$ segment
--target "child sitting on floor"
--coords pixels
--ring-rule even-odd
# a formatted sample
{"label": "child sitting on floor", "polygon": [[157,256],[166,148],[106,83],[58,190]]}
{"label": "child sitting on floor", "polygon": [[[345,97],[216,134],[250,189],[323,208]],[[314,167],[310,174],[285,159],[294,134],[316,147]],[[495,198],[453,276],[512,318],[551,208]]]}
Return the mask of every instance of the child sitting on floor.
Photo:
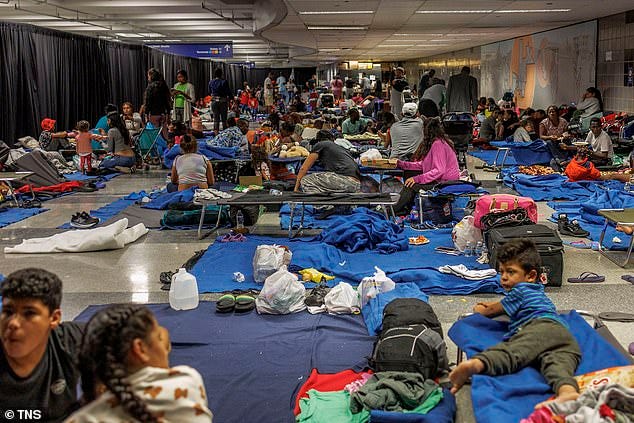
{"label": "child sitting on floor", "polygon": [[110,306],[97,312],[87,324],[79,361],[85,406],[70,417],[67,422],[79,423],[100,421],[121,422],[126,421],[211,423],[213,416],[207,405],[207,398],[201,375],[194,369],[186,366],[169,367],[169,355],[171,348],[168,330],[159,325],[151,311],[142,305],[120,304]]}
{"label": "child sitting on floor", "polygon": [[91,141],[95,140],[99,141],[107,139],[107,136],[103,136],[96,134],[89,133],[90,127],[90,122],[83,120],[77,123],[76,127],[77,133],[75,137],[76,141],[76,151],[80,158],[80,164],[79,169],[82,173],[91,172],[92,170],[92,156],[93,150]]}
{"label": "child sitting on floor", "polygon": [[[498,258],[502,287],[509,292],[503,300],[494,302],[479,303],[474,307],[474,311],[488,317],[493,317],[506,313],[510,318],[509,331],[505,334],[503,342],[491,347],[458,365],[449,376],[453,385],[451,392],[455,394],[472,375],[481,373],[492,376],[514,373],[529,365],[536,365],[556,394],[555,401],[560,402],[576,399],[579,395],[578,385],[574,377],[574,373],[581,359],[581,352],[576,340],[570,332],[566,324],[558,315],[554,305],[544,293],[544,286],[538,282],[541,260],[534,243],[527,239],[516,239],[505,244],[499,249]],[[535,407],[541,407],[543,402]]]}
{"label": "child sitting on floor", "polygon": [[577,149],[575,157],[569,162],[565,169],[565,173],[568,177],[570,182],[574,182],[586,180],[616,180],[627,183],[632,175],[623,173],[624,174],[609,172],[601,173],[589,159],[590,153],[588,147],[579,146]]}
{"label": "child sitting on floor", "polygon": [[0,404],[15,409],[40,409],[42,421],[60,422],[74,411],[78,406],[77,389],[80,373],[75,364],[79,353],[84,329],[84,325],[73,322],[61,322],[62,314],[60,307],[62,296],[62,282],[56,275],[43,269],[27,268],[12,272],[0,285],[0,296],[2,300],[2,309],[0,315]]}

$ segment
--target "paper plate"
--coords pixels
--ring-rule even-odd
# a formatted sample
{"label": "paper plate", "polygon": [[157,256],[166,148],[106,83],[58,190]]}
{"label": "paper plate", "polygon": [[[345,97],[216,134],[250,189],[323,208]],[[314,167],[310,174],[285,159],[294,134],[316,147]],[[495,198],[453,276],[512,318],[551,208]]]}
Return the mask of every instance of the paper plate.
{"label": "paper plate", "polygon": [[579,147],[588,146],[589,144],[587,142],[583,141],[572,142],[573,145]]}

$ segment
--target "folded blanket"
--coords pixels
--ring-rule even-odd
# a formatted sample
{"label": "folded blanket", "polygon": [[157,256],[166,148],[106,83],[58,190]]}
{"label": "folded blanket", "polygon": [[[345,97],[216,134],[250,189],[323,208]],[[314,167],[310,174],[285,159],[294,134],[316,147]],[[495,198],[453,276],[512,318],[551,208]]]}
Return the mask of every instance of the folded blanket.
{"label": "folded blanket", "polygon": [[148,232],[148,229],[141,223],[127,230],[128,220],[124,218],[108,226],[93,229],[83,230],[74,230],[68,231],[48,237],[42,238],[36,238],[23,240],[22,243],[13,247],[5,247],[4,254],[15,253],[48,253],[71,252],[83,252],[119,249],[130,243],[135,241]]}
{"label": "folded blanket", "polygon": [[408,239],[403,235],[403,229],[397,225],[387,220],[380,214],[364,208],[358,208],[350,215],[336,218],[328,228],[324,229],[320,235],[314,239],[333,245],[346,252],[352,252],[375,249],[384,254],[390,254],[399,251],[405,251],[409,249]]}

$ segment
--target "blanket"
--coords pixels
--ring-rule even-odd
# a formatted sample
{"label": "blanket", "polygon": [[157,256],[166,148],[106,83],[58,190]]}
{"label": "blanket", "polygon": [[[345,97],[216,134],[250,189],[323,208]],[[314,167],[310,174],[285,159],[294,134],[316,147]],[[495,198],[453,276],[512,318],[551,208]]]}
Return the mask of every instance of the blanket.
{"label": "blanket", "polygon": [[95,180],[104,181],[108,181],[118,176],[122,175],[122,173],[118,172],[113,173],[105,175],[93,176],[87,175],[80,172],[75,172],[64,175],[64,178],[69,181],[88,181]]}
{"label": "blanket", "polygon": [[516,164],[529,166],[536,164],[549,164],[551,159],[553,158],[546,144],[543,140],[536,140],[532,142],[494,141],[490,142],[490,145],[500,148],[510,148],[511,150],[504,165],[508,163],[511,153]]}
{"label": "blanket", "polygon": [[165,192],[160,194],[150,202],[143,205],[142,207],[145,208],[157,210],[164,210],[168,209],[169,205],[174,203],[181,202],[193,202],[194,193],[197,187],[193,187],[186,190],[181,191],[169,192]]}
{"label": "blanket", "polygon": [[[336,216],[334,215],[322,220],[317,220],[316,217],[320,215],[321,211],[313,206],[309,205],[306,205],[303,223],[303,228],[314,229],[322,229],[328,226]],[[280,209],[279,215],[280,219],[280,228],[288,231],[290,223],[290,208],[288,204],[284,204]],[[293,229],[299,228],[301,217],[301,205],[295,205],[293,220]]]}
{"label": "blanket", "polygon": [[23,220],[35,215],[48,211],[50,209],[40,208],[30,208],[26,209],[20,208],[0,208],[0,228],[4,227]]}
{"label": "blanket", "polygon": [[[481,423],[498,422],[516,422],[532,413],[534,405],[553,395],[551,389],[537,369],[528,367],[514,374],[494,377],[476,374],[472,379],[471,391],[474,411],[477,422]],[[582,351],[582,360],[576,372],[577,375],[610,367],[628,365],[628,360],[596,332],[592,328],[580,315],[574,311],[561,316],[568,324],[572,333],[578,341]],[[455,323],[448,332],[449,337],[470,357],[501,341],[508,328],[508,323],[487,318],[479,314],[474,314]]]}
{"label": "blanket", "polygon": [[[620,190],[596,191],[592,196],[585,200],[580,201],[550,202],[547,205],[555,210],[550,220],[556,223],[559,214],[563,213],[567,214],[569,220],[577,220],[582,228],[590,232],[589,238],[594,241],[598,241],[601,233],[605,225],[605,218],[599,215],[598,211],[602,209],[611,209],[634,208],[634,193]],[[604,247],[613,250],[623,250],[629,247],[631,237],[621,232],[617,231],[613,225],[608,225],[604,242]],[[615,242],[615,237],[621,241],[622,242]]]}
{"label": "blanket", "polygon": [[[503,293],[498,277],[477,281],[469,281],[453,275],[442,275],[435,267],[446,264],[465,264],[471,268],[481,269],[489,266],[477,263],[475,258],[442,254],[434,251],[435,247],[452,245],[450,228],[423,232],[431,243],[420,246],[413,246],[407,251],[400,251],[387,255],[372,250],[353,253],[344,252],[331,245],[313,240],[291,241],[286,238],[248,235],[245,242],[216,242],[209,247],[191,271],[198,279],[200,292],[221,292],[234,289],[262,288],[253,279],[252,259],[257,246],[264,244],[288,245],[293,254],[291,265],[301,268],[314,268],[338,278],[328,283],[333,286],[341,280],[356,285],[365,277],[374,275],[374,266],[381,268],[396,282],[414,282],[424,293],[432,295],[464,295],[476,292]],[[233,281],[233,272],[243,272],[247,281],[240,283]],[[404,233],[407,237],[421,234],[406,227]]]}
{"label": "blanket", "polygon": [[[308,313],[299,313],[288,315],[260,315],[254,312],[240,315],[215,313],[215,303],[202,301],[197,309],[185,311],[171,310],[168,304],[152,304],[148,305],[159,323],[169,331],[172,345],[170,356],[170,365],[188,365],[198,370],[204,381],[210,408],[214,414],[214,421],[231,423],[256,422],[294,423],[294,397],[314,367],[323,373],[335,373],[348,369],[359,371],[368,364],[366,357],[371,354],[374,337],[368,336],[361,316],[333,316],[326,314],[312,315]],[[103,306],[91,306],[79,315],[76,320],[85,321]]]}
{"label": "blanket", "polygon": [[624,184],[618,181],[590,181],[568,182],[566,177],[560,174],[556,174],[536,176],[521,174],[516,166],[502,170],[504,184],[518,192],[522,196],[533,198],[536,201],[546,201],[558,199],[565,200],[580,200],[587,199],[597,192],[607,189],[611,189],[622,190]]}
{"label": "blanket", "polygon": [[331,224],[318,235],[315,240],[327,243],[349,253],[366,250],[376,250],[383,254],[389,254],[399,251],[405,251],[409,249],[408,241],[403,234],[403,229],[380,214],[365,208],[358,208],[350,215],[334,218]]}
{"label": "blanket", "polygon": [[[203,142],[198,142],[198,153],[203,155],[210,160],[225,160],[234,159],[239,156],[240,152],[239,148],[235,147],[221,147],[211,146]],[[174,145],[173,147],[165,151],[163,157],[163,163],[164,167],[171,168],[176,157],[183,154],[180,145]]]}
{"label": "blanket", "polygon": [[[497,152],[496,150],[475,150],[468,152],[468,154],[479,159],[483,161],[490,166],[494,163]],[[509,152],[506,159],[504,163],[505,166],[513,166],[518,164],[516,162],[512,152]],[[500,165],[503,157],[504,152],[500,152],[498,156],[498,160],[497,165]]]}
{"label": "blanket", "polygon": [[135,241],[148,232],[148,229],[142,224],[127,229],[128,223],[127,219],[122,219],[108,226],[85,230],[73,230],[60,233],[49,237],[28,239],[23,240],[22,243],[12,247],[5,247],[4,254],[15,253],[50,253],[73,252],[84,252],[119,249],[130,243]]}

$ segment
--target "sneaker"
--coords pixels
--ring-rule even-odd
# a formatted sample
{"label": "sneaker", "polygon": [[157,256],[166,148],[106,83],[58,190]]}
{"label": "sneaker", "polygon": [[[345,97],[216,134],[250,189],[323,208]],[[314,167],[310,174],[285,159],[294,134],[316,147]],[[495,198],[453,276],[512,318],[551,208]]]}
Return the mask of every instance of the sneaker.
{"label": "sneaker", "polygon": [[576,237],[587,237],[589,234],[589,232],[583,229],[579,224],[577,220],[570,221],[566,214],[560,214],[558,218],[558,230],[562,235],[566,235]]}
{"label": "sneaker", "polygon": [[101,219],[90,216],[87,212],[76,213],[76,214],[72,216],[70,224],[73,228],[86,229],[91,228],[97,225]]}

